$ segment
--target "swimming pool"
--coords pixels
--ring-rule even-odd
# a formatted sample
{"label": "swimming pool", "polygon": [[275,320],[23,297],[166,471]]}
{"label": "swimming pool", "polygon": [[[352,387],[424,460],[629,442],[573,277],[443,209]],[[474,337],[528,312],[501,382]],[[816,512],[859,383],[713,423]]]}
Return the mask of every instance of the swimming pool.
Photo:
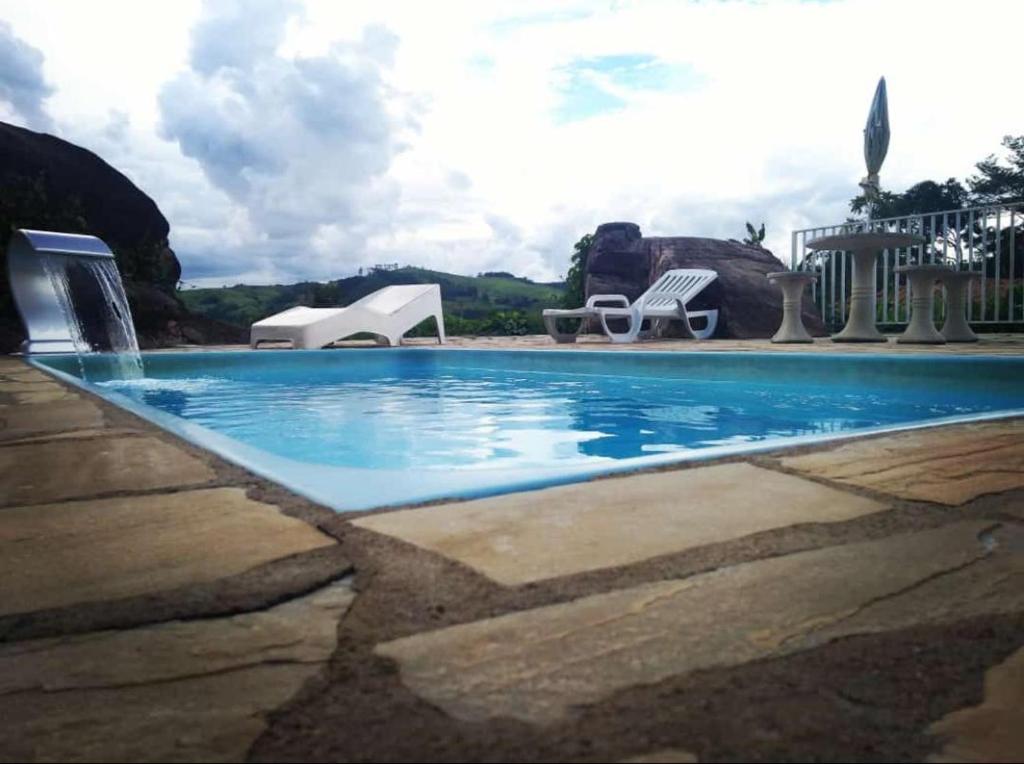
{"label": "swimming pool", "polygon": [[412,348],[296,351],[145,353],[143,380],[110,380],[110,364],[100,357],[37,356],[32,361],[236,463],[337,510],[352,510],[454,497],[471,497],[576,481],[603,474],[899,428],[1024,413],[1024,358],[724,352],[499,351]]}

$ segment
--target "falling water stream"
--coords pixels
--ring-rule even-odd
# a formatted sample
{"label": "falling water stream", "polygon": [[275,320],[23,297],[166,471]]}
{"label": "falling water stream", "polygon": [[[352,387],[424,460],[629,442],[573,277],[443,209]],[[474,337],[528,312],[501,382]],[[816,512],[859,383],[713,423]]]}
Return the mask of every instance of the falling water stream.
{"label": "falling water stream", "polygon": [[143,377],[143,365],[128,303],[115,260],[110,258],[76,257],[59,254],[41,254],[43,265],[57,298],[79,360],[81,375],[85,379],[85,366],[81,361],[83,354],[103,353],[110,363],[108,378],[138,379]]}

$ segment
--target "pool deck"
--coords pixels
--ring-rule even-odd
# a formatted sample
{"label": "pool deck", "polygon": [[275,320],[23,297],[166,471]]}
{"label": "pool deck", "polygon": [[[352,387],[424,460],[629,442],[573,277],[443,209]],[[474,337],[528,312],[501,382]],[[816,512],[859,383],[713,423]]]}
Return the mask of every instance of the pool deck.
{"label": "pool deck", "polygon": [[[0,761],[712,761],[716,760],[1013,761],[1024,760],[1024,418],[946,426],[694,464],[485,499],[339,515],[192,446],[113,406],[9,357],[0,357],[0,737]],[[658,342],[616,347],[592,338],[559,347],[546,338],[454,338],[452,347],[851,352],[1024,354],[1024,335],[989,335],[974,346],[833,345],[775,346],[763,341]]]}

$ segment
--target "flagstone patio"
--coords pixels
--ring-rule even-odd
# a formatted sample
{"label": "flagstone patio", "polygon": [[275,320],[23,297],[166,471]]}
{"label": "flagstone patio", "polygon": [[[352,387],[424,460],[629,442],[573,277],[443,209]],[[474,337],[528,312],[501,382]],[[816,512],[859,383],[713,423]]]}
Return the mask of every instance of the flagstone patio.
{"label": "flagstone patio", "polygon": [[840,522],[887,509],[885,504],[745,463],[733,463],[565,486],[434,507],[428,513],[415,509],[374,515],[354,521],[355,525],[399,538],[468,565],[499,583],[512,585],[623,565],[795,524]]}
{"label": "flagstone patio", "polygon": [[[1018,760],[1024,756],[1024,673],[1024,425],[1018,420],[941,427],[465,502],[342,516],[318,507],[13,359],[0,359],[0,709],[0,760],[694,761],[699,760]],[[1024,353],[1021,338],[1008,335],[962,352]],[[727,349],[720,343],[672,343],[654,349]],[[737,348],[773,351],[762,342]],[[503,346],[530,347],[529,337]]]}

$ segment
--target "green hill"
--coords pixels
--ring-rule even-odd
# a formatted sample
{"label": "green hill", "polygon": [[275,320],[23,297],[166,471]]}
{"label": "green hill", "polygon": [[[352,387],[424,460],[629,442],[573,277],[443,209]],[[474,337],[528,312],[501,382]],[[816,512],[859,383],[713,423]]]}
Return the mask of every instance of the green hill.
{"label": "green hill", "polygon": [[[538,283],[506,273],[488,273],[473,277],[452,274],[411,267],[396,269],[371,269],[367,274],[325,283],[305,282],[289,285],[247,286],[182,290],[178,295],[190,311],[247,329],[253,322],[296,305],[319,307],[345,306],[385,286],[400,284],[440,283],[447,332],[451,334],[511,334],[544,333],[540,312],[544,307],[559,307],[564,289],[563,283]],[[432,331],[432,326],[423,325],[422,331]]]}

